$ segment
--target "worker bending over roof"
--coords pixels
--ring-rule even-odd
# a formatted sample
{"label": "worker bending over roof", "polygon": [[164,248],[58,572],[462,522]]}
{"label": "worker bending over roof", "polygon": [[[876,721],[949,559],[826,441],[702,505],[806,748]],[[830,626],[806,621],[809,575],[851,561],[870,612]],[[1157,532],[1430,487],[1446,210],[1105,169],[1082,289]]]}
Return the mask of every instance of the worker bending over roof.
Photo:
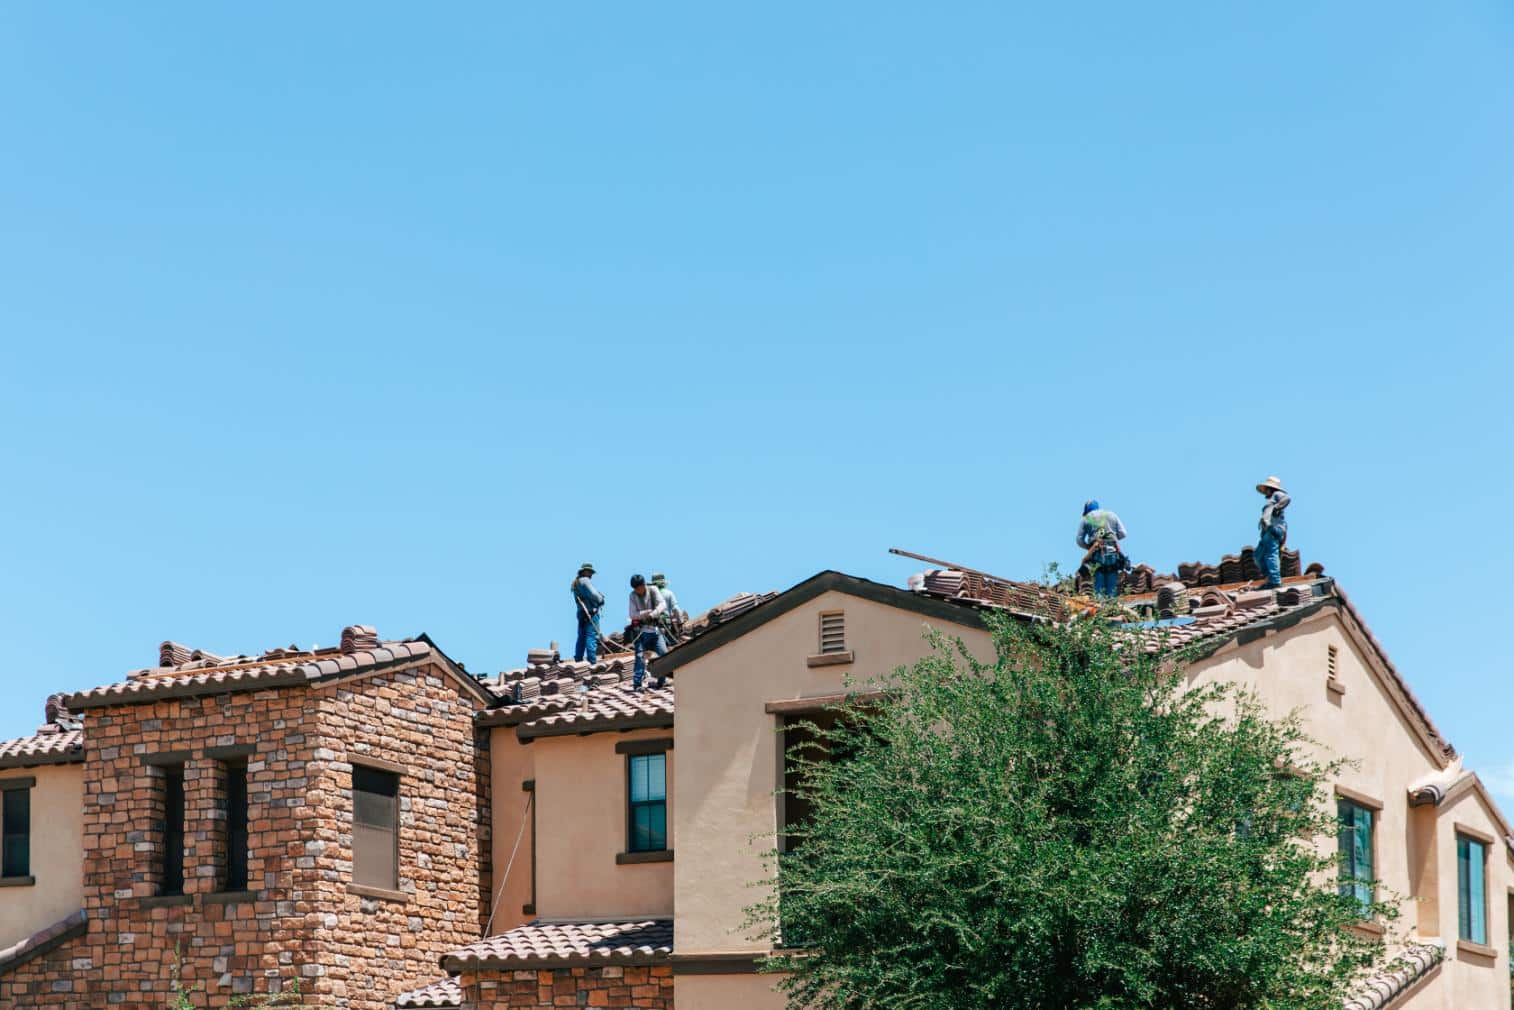
{"label": "worker bending over roof", "polygon": [[[629,615],[634,645],[635,657],[633,669],[633,691],[641,691],[646,672],[646,651],[650,649],[659,657],[667,652],[661,629],[662,618],[667,612],[667,605],[658,589],[648,585],[641,574],[632,575],[629,605]],[[665,677],[659,677],[653,685],[661,689],[665,684]]]}

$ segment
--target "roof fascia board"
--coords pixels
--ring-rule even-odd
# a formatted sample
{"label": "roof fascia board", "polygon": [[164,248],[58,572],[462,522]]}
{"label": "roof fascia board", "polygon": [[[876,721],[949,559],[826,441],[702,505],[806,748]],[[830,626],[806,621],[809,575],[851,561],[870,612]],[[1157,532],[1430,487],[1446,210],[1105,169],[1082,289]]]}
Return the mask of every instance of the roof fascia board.
{"label": "roof fascia board", "polygon": [[677,647],[652,662],[649,667],[655,672],[674,669],[695,661],[736,639],[828,592],[834,591],[961,626],[983,628],[986,624],[980,609],[968,603],[956,603],[863,579],[832,570],[825,570],[731,620]]}
{"label": "roof fascia board", "polygon": [[671,728],[674,724],[674,713],[637,714],[557,724],[540,725],[530,722],[520,724],[516,730],[517,737],[524,741],[546,737],[587,735],[611,731],[624,732],[637,729],[658,728]]}
{"label": "roof fascia board", "polygon": [[83,764],[85,760],[84,747],[80,746],[63,752],[38,755],[16,755],[0,758],[0,768],[5,770],[41,766],[73,764]]}

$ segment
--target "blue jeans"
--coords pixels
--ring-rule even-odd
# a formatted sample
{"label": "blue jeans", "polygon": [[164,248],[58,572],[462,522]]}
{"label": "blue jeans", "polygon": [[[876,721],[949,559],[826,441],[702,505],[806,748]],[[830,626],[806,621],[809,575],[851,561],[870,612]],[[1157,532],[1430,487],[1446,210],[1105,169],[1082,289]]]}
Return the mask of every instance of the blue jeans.
{"label": "blue jeans", "polygon": [[1117,597],[1119,592],[1119,581],[1120,569],[1112,567],[1102,567],[1095,569],[1093,576],[1093,591],[1096,596],[1111,598]]}
{"label": "blue jeans", "polygon": [[586,617],[581,611],[578,615],[577,636],[574,653],[575,662],[586,660],[591,664],[596,662],[599,636],[598,631],[598,621]]}
{"label": "blue jeans", "polygon": [[1280,567],[1280,551],[1286,539],[1287,528],[1285,523],[1275,523],[1263,529],[1254,554],[1255,564],[1266,581],[1266,588],[1276,588],[1282,585]]}
{"label": "blue jeans", "polygon": [[[659,630],[647,629],[637,634],[634,646],[635,656],[633,671],[633,690],[640,690],[646,673],[646,652],[649,648],[659,656],[666,654],[667,650]],[[659,688],[664,686],[665,678],[659,676],[654,685]]]}

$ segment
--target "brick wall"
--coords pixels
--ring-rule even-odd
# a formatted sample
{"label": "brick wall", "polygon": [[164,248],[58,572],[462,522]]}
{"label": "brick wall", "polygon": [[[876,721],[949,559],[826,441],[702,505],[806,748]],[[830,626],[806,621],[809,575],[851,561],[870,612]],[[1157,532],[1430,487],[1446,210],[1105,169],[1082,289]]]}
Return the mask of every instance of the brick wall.
{"label": "brick wall", "polygon": [[[313,688],[294,687],[108,708],[87,712],[84,817],[84,892],[90,932],[62,949],[0,978],[0,1007],[111,1007],[162,1010],[178,946],[184,985],[201,987],[198,1006],[222,1007],[233,994],[270,991],[298,976],[308,1005],[356,1010],[388,1010],[396,994],[435,978],[439,956],[478,937],[480,903],[478,789],[472,719],[474,700],[430,666]],[[351,760],[353,755],[367,755],[406,768],[401,777],[400,896],[391,901],[351,894]],[[248,747],[248,895],[229,900],[220,892],[225,827],[223,766],[206,749]],[[185,764],[184,897],[158,898],[158,869],[164,840],[162,768],[146,761],[166,755]]]}
{"label": "brick wall", "polygon": [[463,992],[462,1010],[554,1010],[560,1008],[605,1007],[621,1010],[673,1010],[674,991],[671,966],[663,965],[613,965],[505,972],[464,973],[458,978]]}

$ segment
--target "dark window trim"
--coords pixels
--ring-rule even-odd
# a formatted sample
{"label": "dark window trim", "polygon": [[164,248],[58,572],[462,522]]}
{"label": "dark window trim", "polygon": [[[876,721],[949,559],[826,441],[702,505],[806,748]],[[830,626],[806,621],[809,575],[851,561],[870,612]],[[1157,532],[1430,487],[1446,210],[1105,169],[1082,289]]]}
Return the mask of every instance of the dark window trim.
{"label": "dark window trim", "polygon": [[241,744],[240,745],[211,747],[205,749],[203,753],[204,757],[211,760],[226,761],[252,757],[255,753],[255,744]]}
{"label": "dark window trim", "polygon": [[[186,820],[188,811],[185,787],[186,768],[183,762],[173,762],[157,766],[163,770],[158,785],[163,795],[163,829],[161,837],[161,847],[158,852],[159,864],[158,894],[153,897],[183,897],[186,878],[184,870]],[[176,833],[170,829],[174,819],[171,812],[169,782],[174,779],[178,782],[178,829]],[[170,867],[175,865],[174,853],[177,852],[177,881],[170,875]]]}
{"label": "dark window trim", "polygon": [[663,753],[674,748],[674,738],[662,738],[617,742],[615,749],[617,754],[638,756],[659,753]]}
{"label": "dark window trim", "polygon": [[349,752],[348,757],[349,763],[355,766],[363,766],[373,770],[385,772],[403,777],[414,777],[414,769],[410,766],[369,755]]}
{"label": "dark window trim", "polygon": [[621,865],[666,862],[672,862],[674,858],[674,849],[669,849],[635,852],[621,852],[616,855],[616,864]]}
{"label": "dark window trim", "polygon": [[[397,887],[401,879],[401,804],[406,776],[404,766],[364,756],[350,762],[354,772],[351,777],[352,806],[351,815],[356,826],[356,769],[362,768],[372,771],[395,776],[393,846],[394,881]],[[387,900],[408,901],[410,896],[396,889],[383,888],[349,882],[348,889],[350,893]],[[356,874],[356,851],[351,873]]]}
{"label": "dark window trim", "polygon": [[[20,848],[22,857],[9,873],[5,873],[4,853],[0,851],[0,880],[34,881],[32,855],[34,831],[31,788],[14,788],[0,791],[0,847],[14,839],[21,840]],[[19,805],[24,806],[25,829],[8,835],[5,831],[3,821],[5,807],[11,803],[13,796]],[[10,886],[25,886],[19,884]]]}
{"label": "dark window trim", "polygon": [[625,848],[627,853],[657,852],[672,851],[668,848],[669,834],[667,819],[667,787],[666,764],[664,760],[664,798],[660,801],[640,801],[638,805],[649,806],[660,802],[664,810],[664,845],[662,849],[634,850],[631,843],[634,838],[634,812],[638,804],[632,802],[631,771],[634,760],[638,757],[648,757],[665,752],[658,751],[648,754],[626,755],[625,763],[625,788],[626,844]]}
{"label": "dark window trim", "polygon": [[153,767],[181,766],[186,764],[194,757],[190,751],[168,751],[170,752],[146,753],[139,755],[139,760],[142,765]]}
{"label": "dark window trim", "polygon": [[[219,762],[222,776],[222,799],[226,817],[223,841],[224,847],[220,890],[224,893],[241,893],[246,891],[249,882],[250,842],[250,821],[248,764],[244,756],[234,756]],[[240,804],[233,803],[232,782],[240,777]]]}
{"label": "dark window trim", "polygon": [[20,887],[33,886],[37,883],[35,876],[27,875],[28,876],[0,877],[0,887]]}
{"label": "dark window trim", "polygon": [[29,789],[35,787],[36,783],[36,778],[32,776],[4,779],[0,779],[0,791],[23,789]]}
{"label": "dark window trim", "polygon": [[241,890],[237,891],[225,891],[203,894],[203,902],[207,904],[235,904],[247,902],[255,902],[258,898],[258,892],[250,890]]}

